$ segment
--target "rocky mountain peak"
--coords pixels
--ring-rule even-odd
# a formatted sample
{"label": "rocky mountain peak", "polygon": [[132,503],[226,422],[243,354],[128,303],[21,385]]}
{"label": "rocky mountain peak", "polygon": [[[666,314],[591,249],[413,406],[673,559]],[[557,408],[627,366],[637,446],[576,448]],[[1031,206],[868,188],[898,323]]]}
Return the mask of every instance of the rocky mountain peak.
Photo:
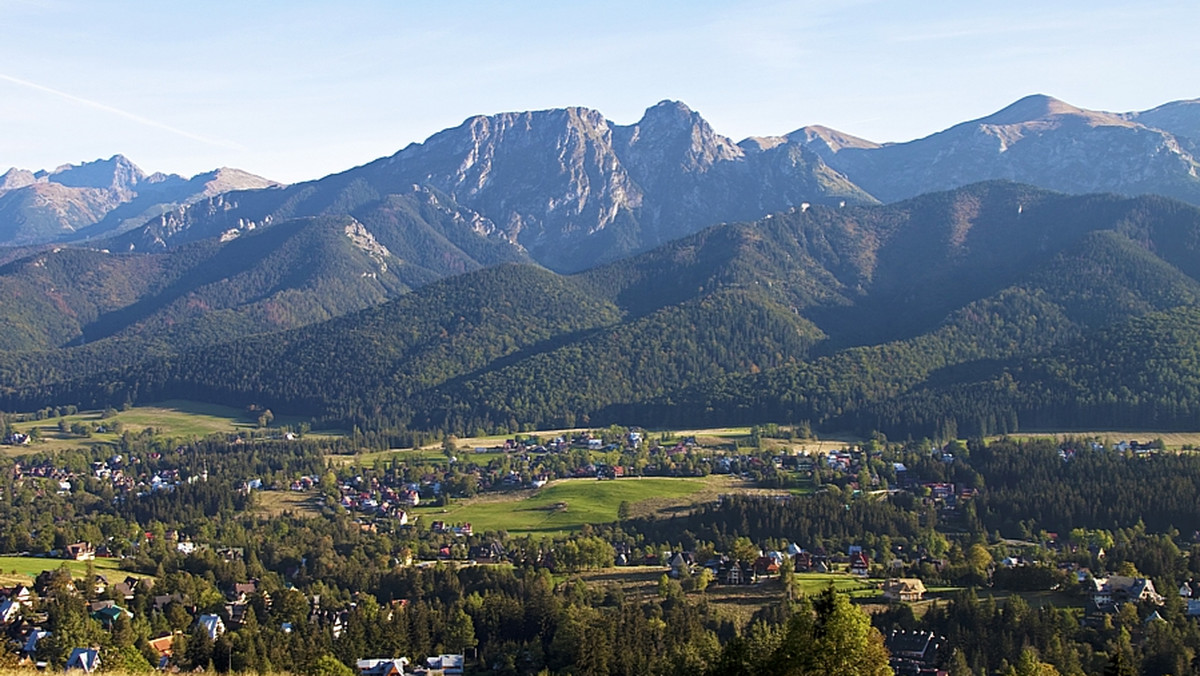
{"label": "rocky mountain peak", "polygon": [[52,172],[39,172],[38,176],[67,187],[91,188],[121,191],[130,191],[146,178],[145,173],[132,162],[122,155],[118,154],[106,160],[97,160],[76,165],[64,165],[57,168]]}
{"label": "rocky mountain peak", "polygon": [[19,188],[31,185],[37,180],[33,172],[13,167],[0,176],[0,191],[5,191]]}
{"label": "rocky mountain peak", "polygon": [[716,163],[742,157],[745,151],[726,137],[716,133],[706,120],[681,102],[665,100],[647,110],[640,121],[632,126],[620,128],[616,137],[618,148],[626,163],[639,178],[648,179],[654,167],[676,166],[688,171],[706,171]]}

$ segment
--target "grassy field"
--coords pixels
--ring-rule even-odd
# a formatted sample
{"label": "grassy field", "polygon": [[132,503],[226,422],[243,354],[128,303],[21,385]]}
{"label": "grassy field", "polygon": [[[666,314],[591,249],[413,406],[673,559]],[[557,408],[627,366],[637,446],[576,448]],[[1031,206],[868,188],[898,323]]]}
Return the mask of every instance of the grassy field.
{"label": "grassy field", "polygon": [[[87,562],[50,558],[11,556],[0,556],[0,574],[4,579],[19,578],[20,582],[27,583],[41,573],[47,570],[56,570],[65,562],[75,576],[82,576],[87,571]],[[100,558],[93,561],[96,571],[109,577],[109,582],[118,582],[126,575],[131,574],[119,569],[119,560]],[[115,579],[106,571],[118,571],[121,575]]]}
{"label": "grassy field", "polygon": [[629,478],[617,480],[573,479],[553,482],[539,490],[487,495],[445,508],[419,508],[415,511],[424,519],[445,521],[453,523],[471,523],[474,531],[504,530],[517,535],[566,533],[577,530],[585,524],[607,523],[617,520],[617,512],[621,502],[628,502],[633,509],[648,501],[690,501],[698,495],[713,495],[713,483],[705,479],[675,478]]}
{"label": "grassy field", "polygon": [[[718,607],[723,615],[744,626],[749,622],[754,613],[764,607],[780,603],[785,593],[778,576],[761,578],[757,584],[744,586],[710,585],[702,595],[708,603]],[[795,577],[798,593],[809,596],[820,593],[832,584],[836,591],[847,594],[857,602],[868,606],[881,599],[880,580],[866,580],[844,573],[798,573]],[[657,594],[658,581],[668,569],[658,566],[631,566],[611,568],[583,573],[579,577],[590,585],[599,586],[618,585],[627,595],[649,597]],[[694,592],[688,595],[694,599],[700,598],[702,593]]]}
{"label": "grassy field", "polygon": [[[227,406],[180,400],[170,400],[147,406],[139,406],[117,412],[115,416],[102,420],[102,411],[84,411],[60,418],[69,426],[74,423],[83,423],[92,427],[120,422],[124,430],[139,432],[152,427],[162,436],[172,438],[200,438],[216,433],[233,433],[257,428],[257,424],[245,411]],[[118,435],[111,433],[95,433],[89,438],[58,432],[59,417],[44,420],[13,423],[14,429],[25,434],[37,427],[43,440],[24,446],[0,446],[7,455],[19,455],[37,452],[54,452],[62,450],[88,449],[100,444],[116,442]],[[298,424],[300,420],[280,416],[273,421],[272,427]],[[312,436],[329,436],[336,433],[319,433]]]}
{"label": "grassy field", "polygon": [[316,491],[307,492],[284,490],[278,490],[266,491],[254,491],[254,513],[271,517],[279,517],[289,513],[298,516],[320,516],[324,505],[324,497]]}
{"label": "grassy field", "polygon": [[[1185,445],[1200,450],[1200,431],[1192,432],[1114,431],[1081,431],[1075,432],[1061,431],[1059,432],[1033,432],[1008,435],[1009,439],[1021,440],[1049,438],[1059,440],[1069,437],[1084,438],[1096,438],[1106,445],[1111,445],[1123,440],[1135,440],[1145,443],[1161,438],[1168,450],[1181,450]],[[988,440],[994,440],[1001,437],[992,437]]]}

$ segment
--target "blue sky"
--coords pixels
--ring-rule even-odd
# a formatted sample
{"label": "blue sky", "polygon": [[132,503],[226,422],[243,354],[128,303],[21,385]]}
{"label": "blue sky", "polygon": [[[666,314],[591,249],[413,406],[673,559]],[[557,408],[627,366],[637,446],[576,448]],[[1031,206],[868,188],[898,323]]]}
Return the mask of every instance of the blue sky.
{"label": "blue sky", "polygon": [[229,165],[287,182],[315,178],[384,156],[475,114],[579,105],[595,108],[617,124],[635,123],[644,109],[665,98],[682,100],[731,138],[785,133],[808,124],[822,124],[877,141],[906,141],[994,111],[1029,93],[1047,93],[1082,107],[1116,111],[1140,110],[1173,100],[1200,97],[1200,42],[1192,36],[1200,21],[1200,2],[965,2],[959,1],[633,2],[408,2],[396,1],[114,2],[103,0],[0,0],[0,167],[40,169],[123,153],[147,170],[190,174]]}

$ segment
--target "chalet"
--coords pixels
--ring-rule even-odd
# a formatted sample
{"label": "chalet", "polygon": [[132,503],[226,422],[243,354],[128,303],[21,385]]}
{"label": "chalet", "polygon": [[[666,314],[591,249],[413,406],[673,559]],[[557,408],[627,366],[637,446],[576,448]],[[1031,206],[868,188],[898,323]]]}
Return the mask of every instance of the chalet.
{"label": "chalet", "polygon": [[487,545],[480,545],[472,546],[469,551],[468,557],[472,560],[478,563],[495,563],[503,560],[505,553],[501,545],[494,541]]}
{"label": "chalet", "polygon": [[173,655],[174,634],[166,634],[161,636],[147,640],[149,645],[161,658],[169,658]]}
{"label": "chalet", "polygon": [[927,671],[937,663],[946,641],[944,637],[937,636],[931,632],[910,632],[899,630],[893,630],[884,642],[890,654],[890,666],[897,675],[932,673]]}
{"label": "chalet", "polygon": [[119,582],[112,586],[112,593],[119,596],[124,600],[128,601],[133,599],[135,591],[141,583],[140,579],[128,575],[122,582]]}
{"label": "chalet", "polygon": [[83,542],[79,542],[67,546],[64,550],[64,558],[71,559],[78,561],[95,560],[96,550],[90,543]]}
{"label": "chalet", "polygon": [[869,575],[870,563],[868,559],[864,553],[860,551],[850,557],[850,572],[855,575],[865,577]]}
{"label": "chalet", "polygon": [[913,602],[922,600],[926,589],[921,580],[914,578],[897,578],[885,582],[883,596],[888,601]]}
{"label": "chalet", "polygon": [[176,592],[168,595],[155,595],[153,598],[153,606],[156,611],[164,611],[166,607],[172,603],[179,603],[185,605],[189,604],[190,600],[180,592]]}
{"label": "chalet", "polygon": [[774,575],[779,573],[779,565],[774,557],[768,556],[759,556],[753,564],[756,575]]}
{"label": "chalet", "polygon": [[100,665],[100,659],[99,650],[94,648],[75,648],[71,653],[66,663],[66,670],[79,669],[86,673],[92,673],[98,669]]}
{"label": "chalet", "polygon": [[722,563],[717,575],[718,582],[722,584],[733,585],[747,585],[757,583],[757,577],[753,567],[750,563],[743,561],[726,561]]}
{"label": "chalet", "polygon": [[796,572],[809,572],[813,566],[813,557],[809,552],[803,551],[799,551],[793,555],[793,567]]}
{"label": "chalet", "polygon": [[1106,578],[1093,578],[1092,601],[1099,608],[1110,608],[1129,601],[1137,602],[1148,601],[1159,605],[1163,604],[1163,597],[1156,592],[1152,581],[1147,578],[1135,578],[1123,576],[1113,576]]}
{"label": "chalet", "polygon": [[134,614],[115,605],[112,605],[92,612],[91,617],[99,621],[105,629],[111,629],[116,623],[119,618],[123,616],[132,620]]}
{"label": "chalet", "polygon": [[33,601],[33,594],[29,587],[22,585],[6,588],[0,588],[0,596],[7,600],[11,600],[16,602],[23,606],[30,607]]}
{"label": "chalet", "polygon": [[669,575],[673,578],[683,577],[690,574],[692,564],[694,563],[694,558],[690,552],[677,552],[669,561],[670,570]]}

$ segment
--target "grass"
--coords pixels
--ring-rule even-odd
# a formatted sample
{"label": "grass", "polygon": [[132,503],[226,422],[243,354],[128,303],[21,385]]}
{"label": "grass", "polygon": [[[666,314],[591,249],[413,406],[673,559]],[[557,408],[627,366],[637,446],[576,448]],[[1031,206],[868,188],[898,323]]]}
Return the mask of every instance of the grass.
{"label": "grass", "polygon": [[[181,400],[170,400],[151,405],[133,407],[102,421],[102,411],[84,411],[60,418],[69,426],[74,423],[83,423],[93,427],[103,424],[110,425],[114,422],[120,422],[125,430],[140,432],[147,428],[155,428],[160,436],[171,438],[200,438],[216,433],[233,433],[257,428],[257,423],[243,410],[220,405]],[[55,452],[65,450],[86,450],[105,443],[116,443],[118,435],[111,433],[95,433],[90,437],[82,437],[58,432],[59,417],[44,420],[13,423],[13,429],[26,434],[37,427],[43,440],[25,446],[0,446],[6,454],[15,456],[37,452]],[[274,427],[296,424],[300,420],[279,416],[273,423]],[[328,436],[335,433],[314,436]]]}
{"label": "grass", "polygon": [[[718,608],[722,617],[727,617],[744,628],[758,610],[778,603],[786,596],[778,575],[761,579],[755,585],[735,586],[711,584],[703,594],[694,592],[687,595],[693,599],[704,598],[706,602]],[[649,597],[656,595],[659,578],[668,570],[663,566],[630,566],[583,572],[578,576],[590,585],[602,587],[613,585],[619,586],[627,595]],[[870,602],[879,599],[881,592],[877,585],[883,580],[863,580],[845,573],[796,573],[795,578],[797,592],[810,597],[824,591],[831,583],[837,592],[847,594],[858,602]]]}
{"label": "grass", "polygon": [[271,491],[256,491],[253,495],[254,502],[253,513],[270,517],[277,518],[289,513],[298,516],[319,516],[325,503],[322,495],[314,491],[305,492],[286,490],[275,490]]}
{"label": "grass", "polygon": [[[41,573],[47,570],[55,570],[65,563],[76,577],[84,575],[87,569],[87,562],[53,558],[14,556],[0,556],[0,574],[5,578],[15,577],[26,578],[23,582],[27,583]],[[119,571],[124,575],[131,575],[125,571],[120,571],[118,559],[97,558],[92,562],[96,571],[102,575],[109,571]],[[110,577],[109,582],[119,582]]]}
{"label": "grass", "polygon": [[578,530],[585,524],[616,522],[619,505],[626,501],[633,507],[644,501],[688,499],[711,491],[711,483],[704,479],[676,478],[628,478],[616,480],[575,479],[556,481],[536,491],[527,491],[476,498],[448,508],[417,509],[423,518],[443,520],[453,523],[471,523],[474,531],[504,530],[514,535],[534,534],[539,535],[564,534]]}
{"label": "grass", "polygon": [[[1168,450],[1181,450],[1185,446],[1200,449],[1200,431],[1192,432],[1118,431],[1053,431],[1009,434],[1007,438],[1017,440],[1048,439],[1060,440],[1069,437],[1089,439],[1097,438],[1108,446],[1123,440],[1136,440],[1142,442],[1148,442],[1161,438]],[[997,436],[990,437],[989,441],[1001,438]]]}

